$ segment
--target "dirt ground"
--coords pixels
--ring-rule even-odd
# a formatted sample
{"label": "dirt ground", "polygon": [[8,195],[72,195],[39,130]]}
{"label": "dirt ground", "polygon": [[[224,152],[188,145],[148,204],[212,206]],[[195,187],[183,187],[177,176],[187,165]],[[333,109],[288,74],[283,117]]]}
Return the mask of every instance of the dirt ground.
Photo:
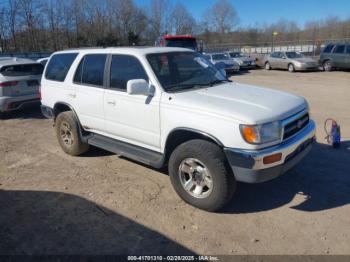
{"label": "dirt ground", "polygon": [[[235,81],[281,89],[306,97],[310,104],[312,117],[316,120],[318,141],[310,154],[295,169],[275,180],[257,185],[240,184],[231,203],[221,213],[208,213],[194,208],[184,203],[175,193],[165,172],[152,169],[102,150],[94,149],[80,157],[72,157],[63,153],[56,140],[51,121],[43,118],[36,107],[11,114],[6,120],[0,120],[0,254],[192,254],[341,254],[350,254],[350,116],[349,112],[350,98],[350,72],[337,72],[291,73],[280,71],[253,70],[231,77]],[[324,143],[323,120],[332,116],[340,122],[344,139],[341,149],[335,150]]]}

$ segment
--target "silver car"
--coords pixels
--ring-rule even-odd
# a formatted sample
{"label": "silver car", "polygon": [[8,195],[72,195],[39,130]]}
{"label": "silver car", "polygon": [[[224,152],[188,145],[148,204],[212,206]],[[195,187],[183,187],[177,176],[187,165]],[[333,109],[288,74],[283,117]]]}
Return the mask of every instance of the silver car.
{"label": "silver car", "polygon": [[224,53],[207,53],[203,55],[215,65],[216,64],[220,63],[224,63],[225,65],[225,71],[228,73],[236,72],[240,70],[240,66],[228,56]]}
{"label": "silver car", "polygon": [[0,117],[5,112],[7,112],[19,109],[25,105],[40,102],[39,89],[40,81],[43,70],[43,66],[41,64],[29,59],[25,59],[8,57],[0,58]]}
{"label": "silver car", "polygon": [[306,57],[302,54],[298,52],[290,51],[286,51],[288,52],[274,52],[267,56],[264,63],[265,67],[266,70],[277,69],[286,69],[290,72],[300,71],[313,70],[317,70],[318,68],[318,64],[314,59]]}
{"label": "silver car", "polygon": [[228,56],[234,61],[238,63],[240,67],[240,69],[252,69],[256,68],[256,63],[255,59],[254,59],[239,52],[228,51],[226,54]]}

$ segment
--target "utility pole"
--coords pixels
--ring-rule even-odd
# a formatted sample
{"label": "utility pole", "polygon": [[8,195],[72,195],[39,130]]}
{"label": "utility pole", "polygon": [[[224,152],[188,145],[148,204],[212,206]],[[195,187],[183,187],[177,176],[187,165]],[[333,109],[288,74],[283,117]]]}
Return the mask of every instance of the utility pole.
{"label": "utility pole", "polygon": [[272,52],[274,52],[274,37],[278,35],[278,32],[276,31],[275,30],[272,34]]}

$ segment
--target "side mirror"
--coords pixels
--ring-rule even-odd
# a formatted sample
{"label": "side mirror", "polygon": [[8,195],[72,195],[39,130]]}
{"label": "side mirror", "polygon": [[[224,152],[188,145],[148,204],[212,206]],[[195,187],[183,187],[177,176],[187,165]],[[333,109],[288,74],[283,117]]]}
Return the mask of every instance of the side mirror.
{"label": "side mirror", "polygon": [[226,69],[225,71],[226,65],[224,62],[219,62],[215,64],[216,69],[225,77],[227,76],[226,73]]}
{"label": "side mirror", "polygon": [[146,96],[153,95],[153,91],[152,93],[151,90],[149,83],[146,80],[142,79],[132,79],[134,80],[129,80],[127,83],[127,93],[130,95],[142,95]]}

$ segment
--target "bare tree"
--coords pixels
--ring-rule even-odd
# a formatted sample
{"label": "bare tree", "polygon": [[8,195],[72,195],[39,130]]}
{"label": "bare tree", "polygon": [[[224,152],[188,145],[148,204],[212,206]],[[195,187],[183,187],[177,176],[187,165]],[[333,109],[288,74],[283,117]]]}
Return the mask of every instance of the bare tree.
{"label": "bare tree", "polygon": [[167,1],[165,0],[151,0],[151,4],[148,17],[150,24],[150,38],[155,40],[159,35],[167,33],[169,28],[169,21],[170,7]]}
{"label": "bare tree", "polygon": [[195,20],[181,3],[177,3],[172,10],[170,14],[170,30],[172,33],[179,34],[192,34],[194,31],[196,24]]}
{"label": "bare tree", "polygon": [[10,29],[12,41],[13,41],[13,47],[16,51],[18,49],[17,42],[17,35],[16,37],[17,29],[17,24],[18,6],[18,1],[16,0],[9,0],[8,5],[8,10],[7,14],[8,18],[8,25]]}
{"label": "bare tree", "polygon": [[205,12],[204,17],[204,21],[210,31],[215,31],[220,33],[223,34],[232,30],[238,23],[239,19],[236,11],[232,4],[231,4],[226,0],[217,0],[217,2]]}

